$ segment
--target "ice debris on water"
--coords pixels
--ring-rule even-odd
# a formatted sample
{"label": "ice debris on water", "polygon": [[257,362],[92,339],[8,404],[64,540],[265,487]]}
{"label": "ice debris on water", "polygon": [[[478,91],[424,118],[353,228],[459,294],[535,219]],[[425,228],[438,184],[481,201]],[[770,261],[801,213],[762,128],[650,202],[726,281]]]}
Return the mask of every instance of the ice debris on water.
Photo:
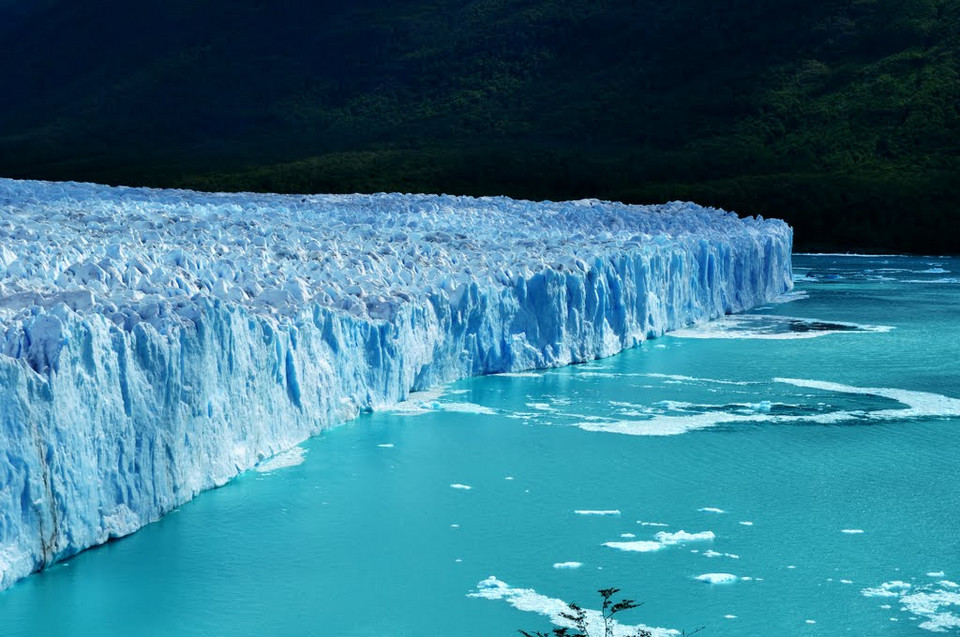
{"label": "ice debris on water", "polygon": [[[518,610],[540,614],[550,620],[554,625],[569,628],[575,627],[567,616],[571,611],[570,605],[564,600],[545,596],[532,589],[526,589],[513,587],[493,576],[477,583],[476,589],[467,595],[473,598],[505,601]],[[642,624],[633,626],[622,624],[615,620],[605,621],[603,611],[584,608],[584,616],[588,633],[593,634],[600,634],[608,630],[607,634],[613,637],[631,637],[643,631],[648,631],[654,637],[665,637],[680,636],[681,632],[674,629],[647,626]]]}

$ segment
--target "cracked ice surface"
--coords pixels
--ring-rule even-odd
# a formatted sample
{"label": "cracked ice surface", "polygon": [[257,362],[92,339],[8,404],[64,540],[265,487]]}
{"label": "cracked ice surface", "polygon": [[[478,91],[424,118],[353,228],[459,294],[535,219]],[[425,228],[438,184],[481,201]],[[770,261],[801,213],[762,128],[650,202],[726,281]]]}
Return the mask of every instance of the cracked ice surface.
{"label": "cracked ice surface", "polygon": [[216,194],[0,179],[0,589],[30,572],[96,544],[133,531],[196,495],[331,425],[404,399],[410,392],[466,376],[556,366],[612,354],[664,332],[766,302],[791,288],[791,229],[780,221],[747,218],[682,202],[646,207],[592,201],[559,203],[392,194],[303,196]]}

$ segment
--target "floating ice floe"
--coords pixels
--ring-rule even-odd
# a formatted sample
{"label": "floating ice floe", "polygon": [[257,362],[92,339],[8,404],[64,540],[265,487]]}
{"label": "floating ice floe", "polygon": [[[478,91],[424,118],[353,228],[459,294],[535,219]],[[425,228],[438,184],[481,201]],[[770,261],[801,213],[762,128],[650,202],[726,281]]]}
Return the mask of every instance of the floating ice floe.
{"label": "floating ice floe", "polygon": [[[955,590],[957,585],[949,586],[953,582],[939,582],[934,584],[916,585],[899,580],[883,583],[877,587],[863,589],[860,593],[866,597],[897,598],[902,611],[925,620],[918,624],[919,628],[933,632],[946,632],[952,629],[960,628],[960,591]],[[881,607],[889,609],[889,604]]]}
{"label": "floating ice floe", "polygon": [[296,466],[302,464],[305,460],[306,450],[300,447],[295,447],[278,454],[267,460],[259,464],[255,468],[257,472],[264,473],[269,473],[281,469]]}
{"label": "floating ice floe", "polygon": [[903,407],[869,410],[822,410],[822,405],[809,406],[761,401],[757,403],[737,403],[721,405],[696,404],[673,401],[663,401],[646,409],[640,417],[627,420],[619,418],[598,419],[576,423],[579,428],[589,431],[640,436],[665,436],[676,435],[724,424],[747,423],[804,424],[833,424],[929,418],[946,418],[960,416],[960,399],[933,393],[892,388],[859,387],[826,381],[784,378],[773,378],[773,382],[804,388],[846,394],[884,398],[901,403]]}
{"label": "floating ice floe", "polygon": [[612,541],[604,543],[603,546],[627,552],[653,552],[658,551],[667,545],[658,541],[640,540],[623,542],[619,541]]}
{"label": "floating ice floe", "polygon": [[396,415],[407,416],[417,416],[431,413],[446,412],[486,415],[497,415],[496,410],[486,406],[468,402],[447,400],[443,398],[449,394],[456,395],[463,391],[448,391],[444,386],[427,391],[412,393],[407,400],[391,406],[383,410]]}
{"label": "floating ice floe", "polygon": [[671,332],[670,336],[680,338],[695,338],[791,340],[815,338],[838,333],[882,333],[892,331],[892,327],[861,324],[774,315],[740,314],[723,317],[696,327]]}
{"label": "floating ice floe", "polygon": [[658,532],[655,536],[657,540],[665,544],[675,544],[696,541],[711,541],[715,539],[715,534],[711,531],[704,531],[696,533],[689,533],[683,530],[673,532]]}
{"label": "floating ice floe", "polygon": [[[563,615],[570,613],[571,609],[568,603],[562,600],[545,596],[532,589],[513,588],[493,575],[477,584],[476,590],[468,594],[469,597],[505,601],[518,610],[537,613],[548,618],[555,626],[572,628],[575,626]],[[680,635],[680,631],[642,625],[628,625],[612,621],[613,637],[631,637],[641,630],[649,630],[653,637],[666,637]],[[604,622],[602,612],[585,608],[588,633],[593,634],[604,634]]]}
{"label": "floating ice floe", "polygon": [[715,534],[711,531],[705,531],[697,533],[691,533],[681,530],[676,532],[659,532],[654,536],[656,540],[639,540],[623,542],[617,541],[605,542],[603,546],[627,552],[651,552],[658,551],[665,547],[691,542],[710,541],[715,540]]}
{"label": "floating ice floe", "polygon": [[654,378],[692,383],[699,383],[714,384],[729,385],[746,386],[752,384],[748,381],[740,381],[721,379],[716,379],[693,377],[684,375],[657,373],[645,373],[640,375],[651,378]]}
{"label": "floating ice floe", "polygon": [[509,378],[540,378],[544,376],[546,372],[536,372],[533,371],[529,372],[506,372],[494,374],[494,376],[498,377]]}
{"label": "floating ice floe", "polygon": [[735,575],[728,573],[706,573],[695,577],[696,580],[711,584],[728,584],[736,582],[739,578]]}
{"label": "floating ice floe", "polygon": [[860,592],[867,597],[895,597],[899,596],[904,592],[912,588],[912,584],[898,580],[885,582],[878,587],[870,588],[865,588]]}
{"label": "floating ice floe", "polygon": [[732,559],[740,559],[740,555],[728,553],[723,553],[711,550],[707,550],[703,552],[702,551],[702,555],[709,558],[718,557],[726,557]]}
{"label": "floating ice floe", "polygon": [[527,403],[526,406],[532,409],[535,409],[541,411],[556,411],[556,407],[548,403],[536,402],[534,403]]}

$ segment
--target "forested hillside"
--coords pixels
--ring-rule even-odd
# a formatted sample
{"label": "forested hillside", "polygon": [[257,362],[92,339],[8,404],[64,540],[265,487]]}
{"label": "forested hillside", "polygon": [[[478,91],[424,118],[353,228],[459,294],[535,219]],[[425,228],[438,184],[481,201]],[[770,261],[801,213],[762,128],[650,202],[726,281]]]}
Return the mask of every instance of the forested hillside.
{"label": "forested hillside", "polygon": [[681,2],[538,0],[287,2],[225,0],[124,3],[107,0],[21,2],[0,0],[0,176],[197,188],[294,192],[415,191],[557,199],[596,197],[640,203],[682,199],[786,219],[794,225],[799,249],[960,252],[960,0],[686,0]]}

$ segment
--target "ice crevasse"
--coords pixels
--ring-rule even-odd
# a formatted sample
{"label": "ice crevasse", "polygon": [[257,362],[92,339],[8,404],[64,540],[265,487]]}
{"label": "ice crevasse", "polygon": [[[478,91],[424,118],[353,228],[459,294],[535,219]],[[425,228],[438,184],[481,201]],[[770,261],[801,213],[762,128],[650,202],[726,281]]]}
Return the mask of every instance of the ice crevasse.
{"label": "ice crevasse", "polygon": [[760,304],[790,289],[792,230],[782,221],[748,217],[687,203],[635,206],[589,200],[562,203],[400,194],[300,196],[204,193],[0,179],[0,587],[83,549],[132,532],[188,500],[323,429],[403,399],[412,391],[467,376],[558,366],[613,354],[664,332]]}

